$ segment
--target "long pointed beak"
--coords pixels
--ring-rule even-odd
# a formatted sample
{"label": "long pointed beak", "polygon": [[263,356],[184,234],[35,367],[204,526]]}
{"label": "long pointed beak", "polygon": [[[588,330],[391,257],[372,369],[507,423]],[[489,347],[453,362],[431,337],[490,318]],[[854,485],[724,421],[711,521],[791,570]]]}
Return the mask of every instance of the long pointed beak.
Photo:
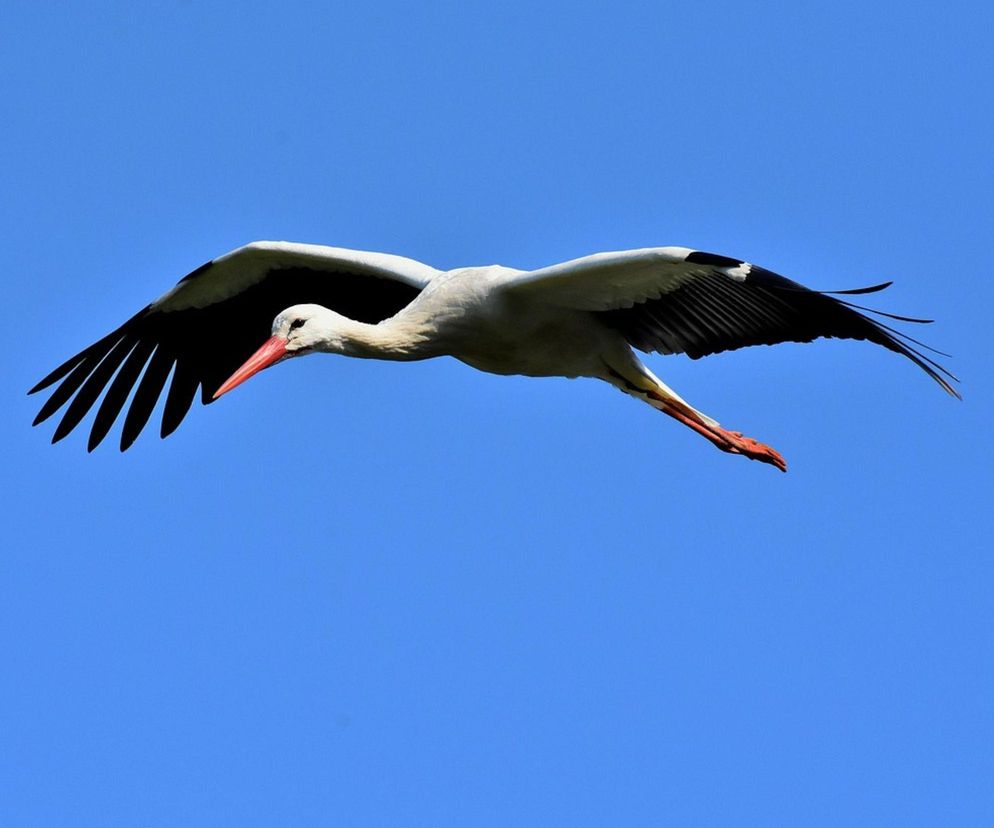
{"label": "long pointed beak", "polygon": [[213,399],[217,399],[262,370],[278,362],[287,355],[286,345],[288,339],[278,336],[272,336],[227,380],[214,392]]}

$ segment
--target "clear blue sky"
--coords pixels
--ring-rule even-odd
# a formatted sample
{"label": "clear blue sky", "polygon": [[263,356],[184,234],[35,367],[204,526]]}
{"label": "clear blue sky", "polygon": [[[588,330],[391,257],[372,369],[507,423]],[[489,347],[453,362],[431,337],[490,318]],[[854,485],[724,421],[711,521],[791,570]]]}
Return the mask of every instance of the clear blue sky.
{"label": "clear blue sky", "polygon": [[[994,824],[994,590],[991,443],[992,19],[988,4],[523,3],[76,3],[5,3],[0,198],[6,304],[1,334],[4,550],[0,556],[0,822],[6,825],[691,825]],[[443,267],[496,263],[531,268],[601,250],[677,243],[749,259],[827,290],[896,279],[878,306],[940,320],[924,333],[963,378],[964,403],[951,400],[907,361],[863,343],[823,342],[746,350],[701,361],[653,356],[653,369],[697,406],[785,453],[790,474],[722,454],[678,424],[594,382],[487,377],[449,359],[407,366],[315,357],[267,371],[209,410],[198,407],[168,442],[148,432],[123,456],[110,440],[89,456],[81,434],[50,447],[51,426],[28,427],[40,402],[23,392],[62,359],[109,330],[207,258],[259,237],[397,252]]]}

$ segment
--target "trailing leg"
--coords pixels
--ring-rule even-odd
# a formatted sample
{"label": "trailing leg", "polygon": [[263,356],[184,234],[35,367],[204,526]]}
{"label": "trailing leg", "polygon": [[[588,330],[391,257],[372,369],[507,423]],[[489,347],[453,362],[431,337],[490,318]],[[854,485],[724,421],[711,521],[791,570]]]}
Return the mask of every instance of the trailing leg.
{"label": "trailing leg", "polygon": [[716,421],[693,408],[657,378],[643,365],[638,363],[639,373],[629,372],[630,376],[623,376],[621,372],[610,368],[611,382],[630,395],[643,400],[697,432],[723,451],[734,454],[740,454],[754,460],[772,465],[785,473],[787,469],[785,460],[775,449],[737,432],[722,428]]}

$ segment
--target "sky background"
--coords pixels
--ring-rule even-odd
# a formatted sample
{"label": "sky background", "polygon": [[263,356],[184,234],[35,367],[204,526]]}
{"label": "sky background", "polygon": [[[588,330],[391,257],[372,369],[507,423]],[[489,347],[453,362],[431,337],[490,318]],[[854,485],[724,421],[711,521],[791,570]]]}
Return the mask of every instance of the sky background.
{"label": "sky background", "polygon": [[[4,3],[2,10],[0,172],[5,318],[0,331],[3,549],[0,564],[0,817],[4,825],[987,825],[994,824],[994,608],[990,339],[993,17],[989,4],[525,3]],[[153,427],[123,456],[112,439],[87,456],[84,431],[50,447],[53,422],[29,428],[42,399],[24,393],[56,364],[110,330],[205,260],[254,239],[285,239],[401,253],[442,268],[497,263],[530,269],[596,251],[678,244],[749,259],[820,289],[897,281],[876,306],[939,320],[919,336],[953,355],[966,401],[951,400],[910,363],[867,343],[830,342],[751,349],[710,358],[650,357],[650,366],[694,405],[784,453],[790,474],[723,454],[686,429],[597,382],[488,377],[450,359],[403,365],[314,356],[265,372],[161,441]]]}

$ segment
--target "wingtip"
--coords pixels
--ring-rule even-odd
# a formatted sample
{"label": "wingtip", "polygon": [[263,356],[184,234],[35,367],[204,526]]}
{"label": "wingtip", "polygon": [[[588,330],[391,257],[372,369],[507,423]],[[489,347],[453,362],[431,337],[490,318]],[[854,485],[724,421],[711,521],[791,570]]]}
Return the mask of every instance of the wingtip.
{"label": "wingtip", "polygon": [[959,401],[963,401],[963,397],[961,393],[951,382],[959,383],[961,382],[959,378],[947,369],[942,367],[941,371],[947,375],[952,382],[948,380],[943,376],[936,372],[926,367],[927,371],[946,393]]}
{"label": "wingtip", "polygon": [[837,295],[862,295],[879,292],[888,288],[894,284],[893,280],[883,282],[878,284],[860,288],[825,291],[819,291],[822,293]]}
{"label": "wingtip", "polygon": [[134,443],[140,433],[140,429],[134,429],[133,423],[129,424],[127,417],[121,431],[119,446],[119,451],[123,453],[129,449]]}
{"label": "wingtip", "polygon": [[165,439],[175,432],[182,420],[178,420],[174,422],[168,422],[163,418],[160,426],[159,433],[160,439]]}

